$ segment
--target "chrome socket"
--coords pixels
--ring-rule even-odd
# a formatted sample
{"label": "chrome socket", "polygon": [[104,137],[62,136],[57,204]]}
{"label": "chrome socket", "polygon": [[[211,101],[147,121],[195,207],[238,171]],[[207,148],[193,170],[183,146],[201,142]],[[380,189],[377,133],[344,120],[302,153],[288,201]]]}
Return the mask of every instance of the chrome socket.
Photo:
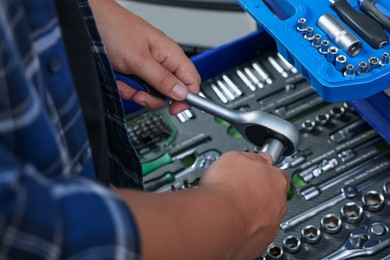
{"label": "chrome socket", "polygon": [[359,223],[363,216],[363,209],[361,206],[354,202],[347,202],[341,209],[341,219],[345,222],[352,223],[350,224],[355,224]]}
{"label": "chrome socket", "polygon": [[312,40],[311,45],[316,48],[320,48],[321,46],[321,40],[322,36],[319,34],[314,34],[312,38]]}
{"label": "chrome socket", "polygon": [[337,233],[341,230],[342,224],[342,223],[341,219],[337,216],[333,214],[327,214],[322,218],[320,222],[321,224],[321,229],[325,232],[329,234],[333,234]]}
{"label": "chrome socket", "polygon": [[314,28],[312,27],[307,27],[304,35],[304,38],[310,41],[312,41],[314,36]]}
{"label": "chrome socket", "polygon": [[344,72],[345,69],[347,64],[347,57],[344,55],[338,55],[335,59],[335,66],[336,70],[341,71],[339,72]]}
{"label": "chrome socket", "polygon": [[344,116],[345,112],[345,108],[340,106],[335,106],[337,107],[332,107],[330,111],[330,113],[333,117],[338,118],[340,118]]}
{"label": "chrome socket", "polygon": [[291,235],[284,238],[283,243],[283,247],[285,251],[292,254],[297,253],[300,251],[301,247],[301,243],[300,239],[294,236]]}
{"label": "chrome socket", "polygon": [[347,64],[344,72],[343,75],[346,76],[354,76],[355,74],[355,68],[353,64],[348,64],[348,66]]}
{"label": "chrome socket", "polygon": [[380,193],[374,190],[368,190],[362,197],[362,201],[364,208],[372,212],[376,212],[381,210],[384,206],[384,202],[385,202],[384,196]]}
{"label": "chrome socket", "polygon": [[321,233],[320,229],[319,229],[313,225],[307,225],[302,229],[301,234],[303,242],[305,242],[309,244],[315,244],[319,242],[321,238]]}
{"label": "chrome socket", "polygon": [[321,43],[319,50],[320,53],[324,55],[327,55],[328,51],[328,50],[330,43],[328,40],[322,40]]}
{"label": "chrome socket", "polygon": [[266,259],[271,260],[279,259],[283,259],[284,253],[283,249],[277,245],[271,244],[272,245],[268,246],[266,253]]}
{"label": "chrome socket", "polygon": [[306,31],[307,27],[307,22],[306,18],[301,18],[299,19],[298,20],[297,25],[297,29],[296,27],[297,31],[298,31],[302,33],[304,33]]}
{"label": "chrome socket", "polygon": [[361,51],[362,47],[361,40],[356,36],[349,30],[331,14],[324,14],[319,18],[318,22],[318,26],[326,33],[328,37],[336,43],[341,49],[345,51],[348,55],[353,56],[357,55]]}
{"label": "chrome socket", "polygon": [[367,73],[369,71],[369,67],[367,63],[368,62],[362,61],[360,63],[359,61],[357,72],[358,75]]}
{"label": "chrome socket", "polygon": [[339,51],[338,47],[332,46],[328,48],[327,53],[327,61],[333,64],[335,63],[335,60],[337,55]]}
{"label": "chrome socket", "polygon": [[307,119],[309,120],[305,120],[302,124],[302,129],[306,130],[307,131],[312,131],[315,129],[316,123],[314,121]]}
{"label": "chrome socket", "polygon": [[323,114],[318,114],[315,118],[316,121],[319,125],[324,126],[328,124],[329,122],[330,117],[329,114],[325,113]]}
{"label": "chrome socket", "polygon": [[390,55],[388,52],[383,52],[382,54],[380,63],[382,66],[385,65],[389,63],[389,59]]}
{"label": "chrome socket", "polygon": [[375,57],[370,57],[368,61],[369,63],[369,70],[371,71],[379,67],[380,67],[380,62],[379,58]]}

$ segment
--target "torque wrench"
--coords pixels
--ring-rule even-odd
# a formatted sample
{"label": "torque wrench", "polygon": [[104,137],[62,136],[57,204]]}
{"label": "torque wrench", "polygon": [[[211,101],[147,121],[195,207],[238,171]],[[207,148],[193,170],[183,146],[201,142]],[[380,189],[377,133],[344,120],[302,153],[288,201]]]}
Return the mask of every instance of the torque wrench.
{"label": "torque wrench", "polygon": [[[298,147],[300,140],[300,133],[297,127],[293,124],[283,119],[271,114],[259,110],[247,111],[238,111],[227,108],[199,95],[189,92],[184,102],[194,107],[228,122],[232,126],[250,143],[257,147],[261,148],[261,151],[269,153],[272,157],[274,165],[276,164],[282,156],[287,156],[293,154]],[[133,87],[133,80],[134,81],[142,81],[144,84],[134,84],[137,87],[150,93],[152,87],[150,86],[140,78],[130,75],[126,75],[126,78],[120,80]]]}
{"label": "torque wrench", "polygon": [[368,16],[364,14],[359,12],[350,5],[347,0],[330,0],[331,6],[345,23],[353,30],[372,47],[376,49],[382,48],[389,43],[388,37],[386,33],[381,26],[375,20]]}

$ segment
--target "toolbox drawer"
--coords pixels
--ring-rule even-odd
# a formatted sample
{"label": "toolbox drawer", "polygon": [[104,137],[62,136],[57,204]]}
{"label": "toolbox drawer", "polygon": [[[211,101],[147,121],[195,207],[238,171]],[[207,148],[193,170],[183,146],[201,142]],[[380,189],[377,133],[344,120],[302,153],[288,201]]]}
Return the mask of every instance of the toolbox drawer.
{"label": "toolbox drawer", "polygon": [[[389,96],[383,92],[369,98],[345,102],[327,102],[319,96],[309,82],[292,66],[284,62],[277,51],[275,41],[262,28],[246,37],[203,53],[192,58],[202,77],[201,93],[213,101],[232,109],[241,110],[259,109],[279,116],[295,124],[301,133],[301,143],[296,153],[282,159],[277,166],[287,171],[291,177],[291,186],[287,195],[288,209],[277,236],[260,259],[318,259],[331,255],[347,241],[351,234],[367,235],[365,230],[390,229],[388,218],[390,211],[390,145],[383,137],[388,137],[389,113]],[[248,143],[226,122],[193,107],[173,117],[169,115],[167,107],[152,111],[141,109],[128,114],[127,123],[130,137],[138,150],[143,165],[154,160],[159,165],[144,176],[145,188],[153,192],[169,192],[196,187],[206,168],[221,155],[228,151],[258,151],[258,148]],[[360,255],[358,259],[383,259],[390,254],[390,234],[377,232],[369,236],[370,244],[374,239],[377,244]],[[369,126],[358,112],[383,131],[381,135]],[[140,126],[148,134],[142,135],[136,131]],[[229,88],[232,83],[238,88]]]}

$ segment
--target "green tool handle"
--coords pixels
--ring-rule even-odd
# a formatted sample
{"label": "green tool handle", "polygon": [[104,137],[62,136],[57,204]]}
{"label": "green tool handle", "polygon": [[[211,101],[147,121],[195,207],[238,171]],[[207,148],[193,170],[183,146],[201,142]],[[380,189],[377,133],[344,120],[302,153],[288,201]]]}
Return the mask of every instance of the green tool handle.
{"label": "green tool handle", "polygon": [[142,168],[143,176],[145,176],[152,172],[153,171],[163,166],[164,165],[171,163],[174,161],[171,155],[167,153],[164,153],[164,154],[157,158],[147,162],[142,163]]}
{"label": "green tool handle", "polygon": [[167,173],[155,179],[148,181],[144,186],[144,190],[148,191],[152,191],[156,190],[164,185],[171,183],[173,183],[175,180],[175,176],[171,173]]}

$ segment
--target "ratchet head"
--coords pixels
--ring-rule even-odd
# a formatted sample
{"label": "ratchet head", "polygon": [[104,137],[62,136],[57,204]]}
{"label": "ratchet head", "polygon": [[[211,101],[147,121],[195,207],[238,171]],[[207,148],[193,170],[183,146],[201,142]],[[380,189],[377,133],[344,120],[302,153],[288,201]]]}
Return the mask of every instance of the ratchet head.
{"label": "ratchet head", "polygon": [[293,124],[281,118],[262,111],[252,111],[248,112],[238,112],[236,119],[233,125],[242,135],[246,140],[258,147],[262,148],[262,151],[267,152],[273,157],[274,165],[283,156],[287,156],[293,154],[299,146],[300,138],[300,133],[297,127]]}
{"label": "ratchet head", "polygon": [[267,152],[272,156],[274,164],[279,161],[282,155],[289,155],[293,154],[299,145],[300,137],[300,133],[296,126],[289,122],[281,118],[259,110],[249,111],[238,111],[229,109],[209,100],[192,93],[188,93],[185,102],[206,112],[229,122],[232,126],[236,128],[245,139],[256,146],[263,149],[262,151]]}

